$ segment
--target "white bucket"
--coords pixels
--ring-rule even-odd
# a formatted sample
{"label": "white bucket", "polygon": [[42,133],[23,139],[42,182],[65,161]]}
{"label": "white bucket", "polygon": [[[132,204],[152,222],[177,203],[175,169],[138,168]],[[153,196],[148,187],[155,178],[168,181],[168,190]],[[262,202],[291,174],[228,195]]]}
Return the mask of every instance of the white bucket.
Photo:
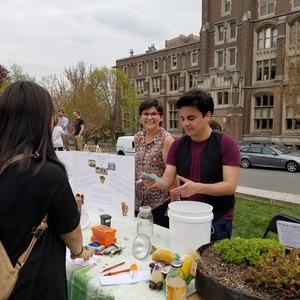
{"label": "white bucket", "polygon": [[211,220],[213,219],[212,206],[205,203],[194,201],[177,201],[169,204],[169,209],[168,213],[170,224],[170,247],[172,251],[180,255],[189,253],[190,250],[196,251],[201,246],[210,242],[211,234]]}

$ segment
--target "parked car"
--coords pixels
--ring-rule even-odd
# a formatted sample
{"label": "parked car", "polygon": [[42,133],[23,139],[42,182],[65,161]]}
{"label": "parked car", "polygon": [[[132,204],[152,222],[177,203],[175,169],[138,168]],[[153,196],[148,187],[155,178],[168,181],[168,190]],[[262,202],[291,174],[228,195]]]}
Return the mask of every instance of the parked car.
{"label": "parked car", "polygon": [[290,172],[296,172],[300,170],[300,154],[296,153],[285,147],[281,146],[270,146],[253,145],[249,146],[244,146],[240,147],[241,160],[241,164],[243,168],[256,167],[267,167],[274,168],[285,169]]}
{"label": "parked car", "polygon": [[118,155],[135,156],[134,137],[135,136],[122,136],[118,138],[116,147],[116,151]]}

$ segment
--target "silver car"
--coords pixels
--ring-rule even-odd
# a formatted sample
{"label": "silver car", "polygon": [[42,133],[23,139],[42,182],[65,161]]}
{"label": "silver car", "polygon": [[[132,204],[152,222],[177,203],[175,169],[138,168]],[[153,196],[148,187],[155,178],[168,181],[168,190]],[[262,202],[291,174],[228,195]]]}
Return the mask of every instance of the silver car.
{"label": "silver car", "polygon": [[244,146],[240,147],[241,160],[241,164],[243,168],[248,168],[252,166],[255,167],[267,167],[274,168],[285,169],[290,172],[295,172],[299,171],[300,167],[300,154],[293,152],[287,148],[282,146],[269,146],[251,145],[249,146]]}

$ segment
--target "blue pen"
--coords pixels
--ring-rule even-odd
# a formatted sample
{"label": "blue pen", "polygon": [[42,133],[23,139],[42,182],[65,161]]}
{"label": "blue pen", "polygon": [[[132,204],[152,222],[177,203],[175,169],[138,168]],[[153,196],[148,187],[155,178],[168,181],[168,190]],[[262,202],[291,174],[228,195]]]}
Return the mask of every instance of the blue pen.
{"label": "blue pen", "polygon": [[140,183],[144,180],[148,178],[146,177],[143,178],[138,180],[134,183],[136,185]]}

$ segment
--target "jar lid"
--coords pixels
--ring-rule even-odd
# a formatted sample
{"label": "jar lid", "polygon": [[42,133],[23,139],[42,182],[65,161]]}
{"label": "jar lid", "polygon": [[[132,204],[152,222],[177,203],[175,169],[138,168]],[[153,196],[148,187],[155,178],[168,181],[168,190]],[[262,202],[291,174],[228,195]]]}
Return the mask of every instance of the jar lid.
{"label": "jar lid", "polygon": [[175,268],[180,268],[182,265],[181,261],[177,260],[175,260],[171,262],[171,266]]}
{"label": "jar lid", "polygon": [[151,207],[149,206],[143,206],[139,207],[139,212],[144,213],[150,213],[151,211]]}

